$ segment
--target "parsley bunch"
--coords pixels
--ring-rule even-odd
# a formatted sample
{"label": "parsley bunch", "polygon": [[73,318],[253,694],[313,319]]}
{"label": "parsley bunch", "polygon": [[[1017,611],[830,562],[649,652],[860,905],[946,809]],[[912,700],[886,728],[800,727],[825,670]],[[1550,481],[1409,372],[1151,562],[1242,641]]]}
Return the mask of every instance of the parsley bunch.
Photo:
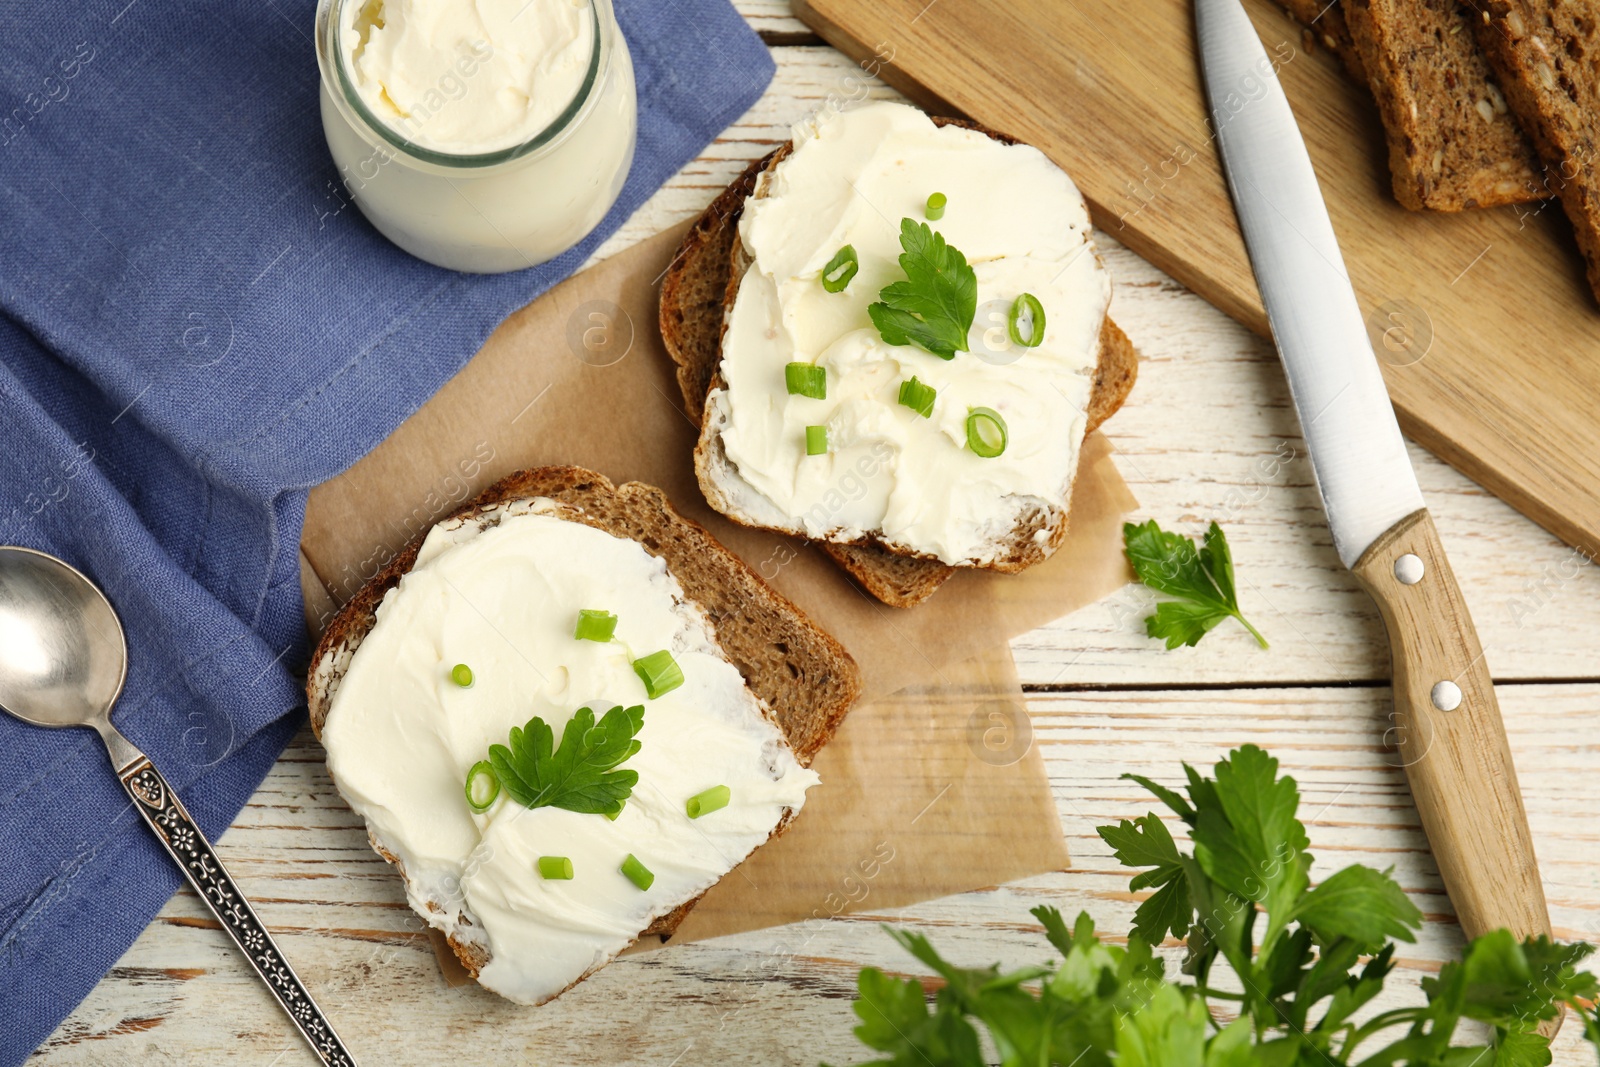
{"label": "parsley bunch", "polygon": [[[1183,853],[1155,813],[1098,829],[1122,864],[1140,870],[1129,887],[1158,890],[1138,908],[1126,949],[1100,941],[1086,912],[1069,928],[1055,908],[1032,910],[1062,962],[1013,970],[955,967],[918,934],[890,930],[897,941],[943,980],[930,1009],[920,983],[868,968],[859,973],[856,1036],[893,1067],[977,1067],[987,1062],[974,1020],[984,1026],[1003,1066],[1270,1067],[1408,1064],[1419,1067],[1532,1067],[1550,1063],[1548,1041],[1535,1030],[1567,1005],[1591,1042],[1600,1043],[1593,999],[1600,991],[1594,976],[1575,967],[1593,948],[1539,937],[1520,942],[1501,929],[1468,943],[1461,958],[1421,984],[1427,1003],[1355,1018],[1379,994],[1393,966],[1394,940],[1412,941],[1422,918],[1388,873],[1355,864],[1310,887],[1306,829],[1297,818],[1298,786],[1263,749],[1248,744],[1216,764],[1211,778],[1186,765],[1187,796],[1138,776],[1126,775],[1154,793],[1188,828],[1193,851]],[[1153,949],[1170,933],[1185,940],[1184,981],[1170,981]],[[1451,1046],[1463,1018],[1489,1024],[1488,1045]],[[1209,983],[1219,960],[1235,973],[1242,993],[1219,991]]]}

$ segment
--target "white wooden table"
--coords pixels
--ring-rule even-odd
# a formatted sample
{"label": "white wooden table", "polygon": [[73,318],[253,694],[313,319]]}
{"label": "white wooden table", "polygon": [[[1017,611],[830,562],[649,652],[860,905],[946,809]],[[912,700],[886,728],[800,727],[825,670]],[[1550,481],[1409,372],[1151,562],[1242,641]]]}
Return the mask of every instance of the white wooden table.
{"label": "white wooden table", "polygon": [[[832,919],[794,955],[776,930],[629,957],[544,1009],[520,1009],[473,986],[448,988],[390,869],[368,847],[363,827],[330,786],[318,745],[303,732],[220,842],[221,854],[347,1040],[366,1064],[841,1064],[863,1059],[849,1006],[860,966],[919,973],[876,926],[887,920],[926,930],[949,956],[970,964],[1038,962],[1047,956],[1027,909],[1041,903],[1091,912],[1102,930],[1124,934],[1137,901],[1093,827],[1150,810],[1150,799],[1118,776],[1127,770],[1173,781],[1183,760],[1204,766],[1246,740],[1269,747],[1301,783],[1317,878],[1352,862],[1391,867],[1429,920],[1417,946],[1405,946],[1384,1005],[1421,1001],[1416,982],[1460,949],[1461,939],[1395,759],[1380,746],[1390,704],[1385,646],[1378,614],[1335,558],[1280,368],[1271,348],[1103,233],[1097,236],[1116,279],[1113,313],[1144,357],[1131,404],[1108,425],[1121,471],[1150,517],[1193,534],[1219,519],[1234,546],[1244,611],[1273,642],[1268,652],[1230,623],[1195,648],[1168,653],[1142,634],[1143,601],[1135,588],[1018,639],[1013,646],[1074,863],[1070,871],[907,908]],[[1600,777],[1600,574],[1579,554],[1416,447],[1412,458],[1482,637],[1506,718],[1558,938],[1600,940],[1600,835],[1587,808]],[[185,888],[34,1058],[46,1064],[311,1064],[313,1060],[197,898]],[[787,137],[787,128],[832,94],[894,97],[787,15],[787,0],[740,0],[740,8],[772,47],[778,75],[764,99],[667,185],[600,252],[607,255],[698,211],[748,162]],[[1557,1041],[1556,1063],[1595,1062],[1570,1025]]]}

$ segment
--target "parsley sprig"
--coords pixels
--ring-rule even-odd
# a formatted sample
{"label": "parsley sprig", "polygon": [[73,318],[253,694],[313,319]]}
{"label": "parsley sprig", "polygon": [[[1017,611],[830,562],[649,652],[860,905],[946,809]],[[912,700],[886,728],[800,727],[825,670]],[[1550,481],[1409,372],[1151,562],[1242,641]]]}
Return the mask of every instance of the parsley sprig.
{"label": "parsley sprig", "polygon": [[[1426,1003],[1353,1018],[1380,993],[1393,966],[1394,940],[1412,941],[1422,917],[1388,873],[1355,864],[1310,887],[1307,833],[1297,818],[1298,788],[1265,751],[1249,744],[1228,754],[1207,778],[1186,764],[1187,796],[1136,775],[1126,775],[1156,794],[1187,827],[1193,851],[1183,852],[1155,813],[1098,829],[1123,865],[1144,869],[1129,883],[1134,890],[1160,888],[1140,906],[1126,948],[1101,942],[1086,912],[1070,928],[1053,907],[1033,909],[1061,963],[1010,970],[956,967],[919,934],[890,930],[897,941],[943,980],[930,1008],[919,980],[893,978],[872,967],[859,973],[856,1036],[883,1057],[871,1062],[898,1067],[979,1067],[986,1062],[975,1022],[984,1025],[1003,1066],[1269,1067],[1370,1065],[1535,1067],[1550,1063],[1548,1042],[1536,1029],[1566,1004],[1590,1041],[1600,1044],[1596,978],[1576,968],[1593,946],[1556,943],[1543,936],[1519,941],[1502,929],[1469,942],[1462,957],[1421,982]],[[1170,933],[1187,941],[1186,982],[1169,980],[1153,949]],[[1488,1045],[1451,1046],[1463,1019],[1489,1026]],[[1211,988],[1211,977],[1220,959],[1239,977],[1240,994]],[[1231,1023],[1218,1019],[1213,1001],[1227,1001]]]}
{"label": "parsley sprig", "polygon": [[869,316],[886,342],[892,345],[914,345],[945,360],[953,359],[956,352],[968,350],[968,334],[976,314],[977,278],[963,255],[926,224],[905,217],[901,222],[900,242],[904,252],[897,258],[907,277],[881,289],[879,300],[868,307]]}
{"label": "parsley sprig", "polygon": [[1185,645],[1194,646],[1214,627],[1229,617],[1237,619],[1257,640],[1263,649],[1269,646],[1264,636],[1246,620],[1239,609],[1231,554],[1225,534],[1215,522],[1211,523],[1199,550],[1189,538],[1160,528],[1154,519],[1142,525],[1124,524],[1125,551],[1139,581],[1155,591],[1175,598],[1158,604],[1156,612],[1145,620],[1149,636],[1165,640],[1168,650]]}
{"label": "parsley sprig", "polygon": [[522,728],[511,728],[508,745],[492,745],[488,759],[501,785],[511,798],[530,808],[551,806],[582,813],[612,814],[620,811],[639,778],[635,771],[614,769],[642,748],[635,736],[643,725],[644,706],[614,706],[596,723],[594,710],[582,707],[565,723],[559,748],[553,748],[553,729],[537,715]]}

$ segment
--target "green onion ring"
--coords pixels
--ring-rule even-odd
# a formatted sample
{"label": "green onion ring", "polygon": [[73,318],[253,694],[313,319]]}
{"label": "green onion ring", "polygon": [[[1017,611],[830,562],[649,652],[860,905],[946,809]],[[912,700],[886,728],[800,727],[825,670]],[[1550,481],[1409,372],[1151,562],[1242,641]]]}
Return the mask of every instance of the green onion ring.
{"label": "green onion ring", "polygon": [[[486,760],[480,760],[469,769],[464,786],[464,795],[471,810],[476,814],[483,814],[493,805],[501,790],[501,786],[490,762]],[[488,790],[487,795],[482,794],[484,789]]]}
{"label": "green onion ring", "polygon": [[966,424],[967,445],[977,455],[984,458],[993,458],[1003,454],[1008,442],[1008,430],[1002,415],[988,407],[975,407],[970,409]]}
{"label": "green onion ring", "polygon": [[[1025,292],[1018,296],[1012,305],[1008,317],[1007,328],[1010,339],[1019,346],[1027,348],[1037,347],[1042,341],[1044,335],[1046,318],[1042,304],[1033,294]],[[1020,320],[1025,312],[1030,323],[1029,336],[1025,341],[1020,330]]]}

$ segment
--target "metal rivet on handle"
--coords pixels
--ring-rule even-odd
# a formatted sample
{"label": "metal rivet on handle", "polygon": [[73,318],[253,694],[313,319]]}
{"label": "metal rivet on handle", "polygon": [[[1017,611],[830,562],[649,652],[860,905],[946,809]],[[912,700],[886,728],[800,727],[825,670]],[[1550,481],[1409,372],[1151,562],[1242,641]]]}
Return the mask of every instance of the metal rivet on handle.
{"label": "metal rivet on handle", "polygon": [[1459,707],[1462,701],[1462,692],[1459,686],[1453,681],[1445,680],[1435,684],[1431,691],[1431,701],[1438,710],[1447,712],[1452,711]]}
{"label": "metal rivet on handle", "polygon": [[1425,573],[1425,567],[1422,560],[1415,554],[1408,553],[1397,558],[1393,566],[1393,572],[1397,580],[1406,585],[1414,585],[1421,581]]}

